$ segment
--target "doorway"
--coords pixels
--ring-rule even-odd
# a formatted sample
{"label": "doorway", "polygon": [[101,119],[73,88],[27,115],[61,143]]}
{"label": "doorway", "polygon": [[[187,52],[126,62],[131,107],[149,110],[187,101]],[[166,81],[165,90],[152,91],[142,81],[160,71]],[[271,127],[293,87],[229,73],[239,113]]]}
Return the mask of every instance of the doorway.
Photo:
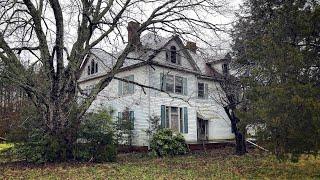
{"label": "doorway", "polygon": [[208,139],[208,120],[200,119],[202,118],[197,118],[197,137],[198,141],[207,141]]}

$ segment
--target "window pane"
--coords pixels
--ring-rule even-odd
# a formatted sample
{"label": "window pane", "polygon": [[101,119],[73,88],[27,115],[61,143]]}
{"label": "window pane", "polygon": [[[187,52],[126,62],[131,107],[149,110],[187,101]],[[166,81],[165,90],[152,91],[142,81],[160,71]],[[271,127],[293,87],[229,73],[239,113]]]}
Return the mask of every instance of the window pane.
{"label": "window pane", "polygon": [[179,131],[179,121],[178,116],[179,118],[178,113],[178,108],[176,107],[171,107],[171,129],[177,131]]}
{"label": "window pane", "polygon": [[[126,82],[123,82],[123,88],[122,90],[124,95],[129,94],[133,94],[134,92],[134,84]],[[122,79],[125,79],[129,81],[134,81],[134,76],[132,75],[128,76],[127,76]]]}
{"label": "window pane", "polygon": [[175,93],[177,93],[182,94],[183,92],[183,78],[178,76],[176,76],[175,79]]}
{"label": "window pane", "polygon": [[174,92],[174,76],[170,75],[167,75],[166,78],[166,91],[169,92]]}
{"label": "window pane", "polygon": [[123,82],[123,94],[125,95],[129,93],[129,83],[125,82]]}
{"label": "window pane", "polygon": [[95,64],[94,60],[92,60],[91,65],[91,74],[94,74],[95,72]]}
{"label": "window pane", "polygon": [[228,65],[227,64],[223,64],[222,66],[223,72],[223,74],[227,74],[228,72]]}
{"label": "window pane", "polygon": [[204,83],[198,83],[198,97],[200,98],[204,98]]}
{"label": "window pane", "polygon": [[176,47],[175,46],[171,46],[170,50],[171,54],[170,52],[171,56],[171,61],[172,63],[176,63],[176,54],[177,56]]}

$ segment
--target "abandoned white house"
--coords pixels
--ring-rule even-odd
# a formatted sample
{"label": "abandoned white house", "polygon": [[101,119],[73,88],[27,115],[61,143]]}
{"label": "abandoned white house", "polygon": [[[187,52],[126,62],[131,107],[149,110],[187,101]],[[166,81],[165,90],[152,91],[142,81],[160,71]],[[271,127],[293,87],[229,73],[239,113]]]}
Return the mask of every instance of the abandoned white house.
{"label": "abandoned white house", "polygon": [[[121,116],[121,112],[128,108],[132,117],[134,126],[133,133],[133,140],[132,144],[138,146],[148,146],[149,138],[144,130],[149,129],[149,119],[152,115],[160,117],[162,126],[168,128],[181,132],[188,143],[195,143],[205,139],[210,141],[232,139],[234,136],[231,130],[230,122],[221,104],[213,96],[221,96],[220,83],[224,73],[228,73],[228,64],[226,59],[223,59],[209,63],[197,54],[197,47],[195,43],[189,41],[185,46],[179,36],[174,36],[167,38],[161,37],[150,33],[140,37],[135,34],[137,28],[139,28],[139,24],[131,21],[128,25],[128,40],[134,42],[136,46],[135,50],[129,53],[128,57],[120,71],[116,75],[116,77],[125,79],[154,88],[142,88],[137,85],[115,79],[102,91],[98,95],[96,99],[89,108],[90,111],[103,107],[111,107],[116,111],[115,116]],[[81,88],[87,90],[93,87],[113,66],[116,61],[117,55],[112,55],[100,49],[93,49],[90,56],[83,61],[81,76],[79,80],[79,84]],[[162,92],[156,89],[160,89],[166,92]]]}

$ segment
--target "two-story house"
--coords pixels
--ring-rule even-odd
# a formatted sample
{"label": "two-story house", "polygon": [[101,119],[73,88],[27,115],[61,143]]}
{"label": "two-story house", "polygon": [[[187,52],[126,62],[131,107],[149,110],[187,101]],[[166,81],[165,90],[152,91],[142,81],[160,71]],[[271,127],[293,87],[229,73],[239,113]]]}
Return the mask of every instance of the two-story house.
{"label": "two-story house", "polygon": [[[181,39],[177,36],[165,38],[150,33],[140,37],[134,34],[139,26],[139,24],[131,21],[128,25],[128,40],[134,42],[137,48],[129,54],[122,68],[116,75],[116,77],[125,79],[139,83],[151,88],[146,88],[126,82],[115,79],[102,91],[99,94],[89,109],[91,111],[101,107],[111,107],[116,111],[115,118],[121,115],[126,108],[130,108],[130,115],[134,120],[134,131],[133,145],[140,146],[148,146],[149,138],[145,131],[150,125],[148,120],[152,116],[156,116],[160,117],[162,127],[170,128],[183,134],[187,142],[191,143],[195,143],[201,140],[207,140],[211,141],[232,139],[234,136],[231,130],[230,121],[224,111],[222,105],[216,97],[223,96],[220,86],[220,82],[223,76],[228,70],[228,63],[225,59],[208,63],[201,57],[197,53],[197,48],[196,44],[192,42],[187,42],[185,46]],[[79,82],[81,89],[88,89],[97,83],[112,67],[116,61],[117,54],[110,54],[100,49],[93,49],[90,56],[83,62],[81,76]]]}

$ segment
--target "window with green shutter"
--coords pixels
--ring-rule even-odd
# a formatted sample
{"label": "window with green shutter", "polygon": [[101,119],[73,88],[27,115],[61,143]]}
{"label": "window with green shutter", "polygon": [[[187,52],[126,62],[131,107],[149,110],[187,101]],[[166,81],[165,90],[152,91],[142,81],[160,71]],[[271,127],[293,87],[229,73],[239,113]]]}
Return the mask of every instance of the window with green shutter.
{"label": "window with green shutter", "polygon": [[128,127],[128,123],[130,122],[132,131],[134,128],[134,123],[135,119],[134,115],[134,111],[124,111],[122,112],[118,112],[118,123],[121,129],[122,129],[125,127],[123,126]]}
{"label": "window with green shutter", "polygon": [[[118,88],[118,92],[119,96],[123,95],[134,94],[134,84],[129,82],[121,81],[119,80]],[[134,83],[134,75],[129,75],[131,76],[127,76],[122,79],[124,79],[129,81],[133,81]]]}
{"label": "window with green shutter", "polygon": [[187,107],[182,107],[184,108],[178,107],[173,107],[169,106],[161,105],[161,128],[169,128],[173,130],[178,131],[182,133],[188,133],[188,111]]}
{"label": "window with green shutter", "polygon": [[179,94],[188,95],[187,90],[187,78],[184,78],[180,76],[168,75],[169,74],[165,75],[164,73],[160,73],[160,89],[166,92]]}

